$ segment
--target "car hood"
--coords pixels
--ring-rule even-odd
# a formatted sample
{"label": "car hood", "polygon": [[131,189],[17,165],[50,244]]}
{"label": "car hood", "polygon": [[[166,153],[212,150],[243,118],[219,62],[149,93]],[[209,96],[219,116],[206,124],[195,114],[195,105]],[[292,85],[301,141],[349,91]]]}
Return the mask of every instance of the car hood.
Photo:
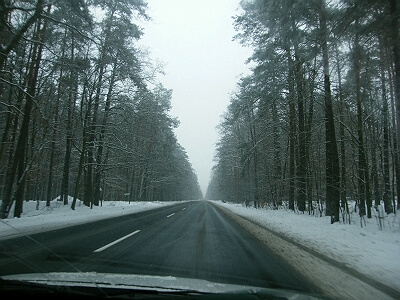
{"label": "car hood", "polygon": [[50,286],[81,287],[92,287],[98,289],[107,288],[118,289],[155,291],[160,292],[192,292],[210,294],[270,295],[290,299],[326,299],[313,295],[309,295],[287,290],[265,288],[252,286],[247,286],[232,284],[218,283],[200,279],[187,278],[168,276],[156,276],[128,274],[98,273],[96,272],[52,272],[48,273],[33,273],[1,276],[1,280],[23,282],[40,284]]}

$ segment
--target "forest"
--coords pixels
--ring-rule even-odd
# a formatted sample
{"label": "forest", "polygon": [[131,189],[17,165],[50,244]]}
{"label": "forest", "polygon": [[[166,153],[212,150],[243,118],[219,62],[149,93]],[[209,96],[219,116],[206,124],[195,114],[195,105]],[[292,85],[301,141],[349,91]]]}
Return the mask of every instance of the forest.
{"label": "forest", "polygon": [[140,0],[105,1],[101,0],[0,0],[0,195],[1,199],[0,218],[9,218],[10,209],[14,204],[13,217],[21,217],[24,200],[46,200],[48,205],[55,198],[74,209],[78,199],[90,207],[102,205],[102,200],[145,201],[174,201],[203,198],[195,173],[184,149],[178,142],[173,130],[179,125],[179,120],[170,115],[172,91],[157,81],[156,75],[163,72],[161,65],[153,62],[148,52],[137,45],[144,32],[138,24],[151,18],[146,14],[147,2]]}
{"label": "forest", "polygon": [[218,127],[220,135],[215,155],[212,176],[205,197],[254,206],[276,209],[283,206],[296,212],[330,216],[331,223],[342,221],[349,212],[349,203],[355,203],[355,209],[360,216],[371,218],[374,211],[381,209],[385,215],[395,213],[399,206],[398,196],[400,192],[399,153],[400,129],[400,53],[399,22],[400,2],[396,0],[242,0],[242,12],[234,17],[233,23],[236,31],[234,40],[253,50],[247,62],[252,65],[250,74],[241,77]]}

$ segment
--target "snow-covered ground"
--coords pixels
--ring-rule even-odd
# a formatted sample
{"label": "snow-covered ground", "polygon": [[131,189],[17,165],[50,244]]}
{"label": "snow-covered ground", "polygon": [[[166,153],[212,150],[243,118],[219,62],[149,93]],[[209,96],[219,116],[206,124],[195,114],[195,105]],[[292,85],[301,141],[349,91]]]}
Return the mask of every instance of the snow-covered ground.
{"label": "snow-covered ground", "polygon": [[[309,248],[360,272],[393,288],[400,291],[400,216],[392,214],[386,218],[381,220],[383,226],[379,227],[377,218],[365,219],[365,224],[361,227],[357,213],[351,214],[352,224],[338,223],[331,225],[329,217],[314,217],[307,214],[300,214],[282,209],[278,210],[258,209],[246,207],[240,204],[224,203],[220,201],[212,201],[238,215],[242,216],[256,223],[280,233]],[[24,211],[21,218],[9,218],[0,221],[0,240],[25,234],[54,229],[100,219],[128,214],[151,209],[163,206],[175,204],[177,202],[104,202],[102,207],[95,207],[91,209],[78,203],[76,210],[72,211],[69,205],[65,206],[56,201],[52,201],[50,208],[46,207],[44,202],[39,202],[39,209],[36,208],[37,201],[24,202]]]}

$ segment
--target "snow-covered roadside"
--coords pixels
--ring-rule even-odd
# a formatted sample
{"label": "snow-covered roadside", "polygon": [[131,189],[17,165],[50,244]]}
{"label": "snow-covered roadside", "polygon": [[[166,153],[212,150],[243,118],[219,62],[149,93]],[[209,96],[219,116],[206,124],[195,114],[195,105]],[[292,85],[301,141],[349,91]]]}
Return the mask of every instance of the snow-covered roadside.
{"label": "snow-covered roadside", "polygon": [[[176,204],[178,202],[160,202],[156,201],[152,202],[139,202],[113,201],[107,201],[103,202],[102,206],[94,206],[90,208],[78,201],[74,211],[69,205],[64,205],[56,199],[51,202],[48,208],[45,201],[39,201],[37,210],[36,208],[37,202],[33,201],[24,202],[21,218],[9,218],[0,220],[0,240],[44,231],[57,229],[69,226],[76,225],[98,220],[130,214],[153,209],[164,206]],[[13,210],[9,215],[13,216]],[[70,203],[73,201],[70,198]]]}
{"label": "snow-covered roadside", "polygon": [[224,203],[220,201],[212,201],[217,204],[264,227],[269,228],[317,252],[372,278],[400,291],[400,261],[398,257],[400,253],[400,224],[399,215],[393,215],[385,222],[383,230],[379,229],[375,218],[366,220],[366,225],[362,229],[358,218],[354,213],[355,222],[351,225],[338,223],[331,225],[329,217],[313,217],[306,214],[298,214],[284,210],[274,210],[247,208],[240,204]]}

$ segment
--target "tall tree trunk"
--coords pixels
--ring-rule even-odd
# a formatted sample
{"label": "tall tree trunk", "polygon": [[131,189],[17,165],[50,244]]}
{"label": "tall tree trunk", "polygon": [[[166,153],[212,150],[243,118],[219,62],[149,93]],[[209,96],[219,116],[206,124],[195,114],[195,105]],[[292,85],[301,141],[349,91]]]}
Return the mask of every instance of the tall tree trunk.
{"label": "tall tree trunk", "polygon": [[[304,105],[305,101],[304,88],[303,62],[300,56],[298,46],[298,41],[294,33],[295,38],[293,38],[294,56],[295,59],[293,71],[294,71],[294,78],[296,85],[297,108],[298,124],[298,141],[297,145],[298,151],[298,161],[296,173],[297,185],[297,203],[299,211],[305,212],[306,208],[307,177],[307,160],[306,149],[305,114]],[[292,18],[292,30],[296,34],[297,28]]]}
{"label": "tall tree trunk", "polygon": [[85,205],[89,206],[98,205],[98,199],[95,199],[96,195],[99,195],[99,191],[96,190],[95,182],[97,169],[100,167],[100,162],[96,162],[96,157],[98,149],[98,142],[96,138],[97,133],[99,109],[100,105],[102,87],[106,69],[106,56],[108,49],[111,32],[111,26],[115,11],[115,4],[106,23],[107,24],[104,33],[104,40],[99,57],[98,66],[98,75],[95,95],[93,102],[93,111],[87,134],[88,134],[87,145],[86,147],[87,151],[86,155],[87,157],[87,165],[85,177],[85,186],[84,193],[85,197],[84,201]]}
{"label": "tall tree trunk", "polygon": [[[75,104],[77,99],[78,83],[77,74],[75,66],[70,72],[70,78],[71,86],[69,90],[67,106],[66,134],[66,143],[64,160],[63,171],[60,196],[62,201],[64,205],[68,205],[68,200],[69,192],[68,194],[69,184],[69,173],[71,161],[72,146],[73,138],[72,132],[73,126],[73,113],[75,109]],[[75,65],[75,57],[74,53],[75,49],[75,44],[73,35],[72,34],[71,49],[71,60]]]}
{"label": "tall tree trunk", "polygon": [[282,176],[281,159],[281,149],[279,141],[279,137],[278,124],[279,120],[277,110],[277,106],[276,108],[277,102],[275,98],[273,100],[272,109],[273,129],[272,127],[273,132],[274,158],[274,176],[272,184],[273,186],[273,194],[274,208],[278,208],[281,204],[281,198],[282,194],[281,189]]}
{"label": "tall tree trunk", "polygon": [[297,53],[295,56],[296,60],[295,65],[297,93],[297,101],[298,123],[298,157],[297,178],[297,182],[298,186],[297,191],[297,202],[299,211],[304,212],[306,209],[307,174],[306,149],[306,141],[305,122],[304,99],[303,77],[301,64],[303,63],[299,59]]}
{"label": "tall tree trunk", "polygon": [[[338,47],[336,42],[335,44],[336,64],[337,68],[338,80],[339,105],[339,114],[340,114],[339,118],[340,154],[340,202],[341,208],[343,212],[343,222],[345,222],[345,215],[349,215],[349,211],[347,199],[346,161],[345,133],[344,118],[344,113],[345,103],[342,88],[341,69],[339,56],[339,52]],[[350,217],[348,222],[351,222]]]}
{"label": "tall tree trunk", "polygon": [[[390,173],[389,150],[390,139],[389,134],[389,115],[388,100],[386,88],[385,62],[386,60],[385,55],[385,51],[383,43],[382,38],[379,38],[380,66],[381,79],[382,101],[383,105],[382,106],[383,132],[383,139],[382,168],[384,185],[383,194],[382,198],[384,203],[385,208],[385,212],[388,214],[393,212],[393,208],[390,195],[391,190],[390,179]],[[380,199],[376,199],[376,205],[379,205]]]}
{"label": "tall tree trunk", "polygon": [[362,216],[366,215],[366,208],[367,190],[366,190],[368,178],[367,173],[367,164],[364,146],[363,118],[362,96],[361,93],[361,82],[360,78],[361,74],[361,70],[359,58],[360,58],[359,32],[358,25],[358,19],[356,20],[355,47],[354,62],[355,80],[356,98],[357,116],[358,152],[358,178],[359,200],[359,214],[362,218]]}
{"label": "tall tree trunk", "polygon": [[339,221],[340,182],[339,158],[337,149],[335,129],[333,109],[330,83],[329,60],[327,41],[328,38],[326,21],[325,0],[319,0],[319,18],[321,34],[321,38],[320,38],[323,57],[324,83],[325,115],[325,136],[326,158],[326,196],[327,214],[331,216],[331,224]]}
{"label": "tall tree trunk", "polygon": [[[16,92],[10,86],[8,87],[9,93],[5,100],[9,102],[6,105],[13,109],[7,113],[2,139],[0,143],[0,158],[2,159],[7,151],[7,162],[4,162],[3,166],[0,170],[0,172],[5,174],[5,181],[10,180],[10,179],[7,173],[10,169],[11,163],[10,155],[13,156],[16,144],[15,142],[17,137],[19,122],[20,122],[19,117],[21,113],[24,102],[25,94],[22,88],[18,89]],[[28,52],[29,45],[27,41],[21,44],[21,48],[19,49],[20,59],[20,63],[12,67],[10,66],[8,70],[0,73],[0,75],[11,83],[21,87],[26,86],[28,68],[26,68],[26,62],[30,62],[31,48]],[[16,99],[14,102],[12,101],[14,93],[15,93]],[[9,78],[3,77],[3,74],[8,74]],[[8,84],[0,82],[2,87]],[[14,72],[18,74],[18,76],[13,76]],[[2,170],[4,166],[5,170]],[[7,184],[3,185],[7,187]]]}
{"label": "tall tree trunk", "polygon": [[[52,136],[50,147],[49,169],[48,180],[47,192],[46,199],[46,206],[50,206],[50,202],[52,198],[53,178],[53,173],[54,157],[56,149],[56,141],[58,130],[59,107],[60,100],[62,92],[63,72],[63,65],[61,68],[59,77],[58,82],[58,86],[55,106],[54,111],[54,118]],[[62,57],[64,57],[64,49],[63,52]]]}
{"label": "tall tree trunk", "polygon": [[[393,189],[392,196],[392,205],[395,214],[396,212],[396,199],[396,195],[400,195],[400,161],[399,163],[400,156],[398,156],[397,130],[396,123],[396,112],[394,90],[393,84],[390,84],[389,86],[391,109],[391,122],[393,130],[391,136],[392,141],[393,145],[392,157],[393,163],[393,181],[392,185]],[[389,64],[388,78],[390,83],[394,82],[392,75],[394,73],[392,69],[392,65]],[[400,209],[400,202],[397,198],[397,209]],[[394,186],[397,189],[394,192]]]}
{"label": "tall tree trunk", "polygon": [[286,51],[288,58],[288,87],[289,91],[288,95],[289,105],[289,181],[289,194],[288,192],[289,200],[289,209],[294,210],[295,208],[294,202],[295,198],[295,163],[296,125],[295,123],[296,115],[294,100],[294,66],[289,46]]}
{"label": "tall tree trunk", "polygon": [[[0,211],[0,218],[7,218],[12,204],[12,194],[14,186],[14,182],[16,174],[15,155],[16,148],[18,135],[19,121],[19,115],[17,114],[12,118],[13,125],[12,123],[11,137],[9,142],[10,146],[8,150],[6,168],[6,174],[5,178],[4,189]],[[22,110],[25,95],[21,89],[18,92],[16,107],[18,111]],[[23,76],[26,80],[29,75],[25,74]],[[26,82],[21,85],[25,86]],[[31,57],[27,60],[30,61]]]}
{"label": "tall tree trunk", "polygon": [[[395,97],[396,117],[397,147],[396,160],[399,161],[400,159],[400,147],[398,146],[400,141],[400,55],[399,18],[400,5],[398,0],[390,0],[391,20],[391,29],[393,45],[393,53],[395,69],[394,75]],[[397,195],[398,207],[400,207],[400,203],[399,198],[400,196],[398,192]],[[399,184],[400,180],[397,177],[397,181]],[[396,177],[400,176],[398,172]]]}
{"label": "tall tree trunk", "polygon": [[104,115],[99,137],[98,140],[97,159],[96,157],[97,167],[94,176],[94,204],[98,205],[101,198],[101,179],[104,168],[103,166],[106,161],[103,157],[103,153],[105,146],[105,137],[107,130],[108,119],[111,106],[112,97],[112,93],[115,82],[117,66],[117,64],[115,60],[113,67],[109,84],[108,92],[107,93],[104,111]]}
{"label": "tall tree trunk", "polygon": [[[90,100],[87,105],[87,109],[83,117],[82,115],[81,117],[83,120],[82,146],[82,147],[78,164],[78,169],[76,178],[75,183],[75,188],[73,198],[71,205],[71,210],[75,210],[77,198],[79,194],[82,175],[84,167],[87,142],[87,134],[89,118],[91,110],[91,106],[92,104]],[[86,78],[84,82],[83,91],[81,97],[80,106],[82,107],[84,102],[86,98],[91,99],[91,95],[87,95],[88,91],[88,81]],[[84,203],[87,207],[89,204],[85,202]]]}
{"label": "tall tree trunk", "polygon": [[308,206],[308,210],[309,214],[313,213],[314,208],[313,203],[313,182],[312,178],[314,177],[312,172],[310,152],[312,132],[312,127],[314,111],[314,98],[315,81],[317,73],[316,68],[316,60],[315,60],[313,69],[311,73],[310,77],[308,81],[308,90],[309,96],[308,112],[305,124],[305,139],[306,143],[305,148],[306,161],[307,179],[307,189],[306,194]]}
{"label": "tall tree trunk", "polygon": [[254,110],[251,104],[249,104],[248,111],[248,118],[250,135],[252,151],[253,151],[253,166],[254,194],[254,202],[258,208],[259,205],[259,191],[258,164],[258,150],[257,143],[256,130],[254,116]]}
{"label": "tall tree trunk", "polygon": [[28,81],[25,106],[24,109],[24,113],[19,136],[17,143],[14,162],[17,173],[16,190],[14,196],[15,202],[14,217],[18,218],[21,216],[23,204],[25,188],[25,184],[28,164],[26,162],[26,154],[27,143],[29,136],[29,126],[32,108],[36,91],[36,86],[40,63],[41,62],[44,38],[44,34],[46,29],[47,21],[45,21],[43,27],[41,20],[37,24],[37,28],[36,33],[38,42],[35,42],[32,53],[32,59],[29,68]]}

